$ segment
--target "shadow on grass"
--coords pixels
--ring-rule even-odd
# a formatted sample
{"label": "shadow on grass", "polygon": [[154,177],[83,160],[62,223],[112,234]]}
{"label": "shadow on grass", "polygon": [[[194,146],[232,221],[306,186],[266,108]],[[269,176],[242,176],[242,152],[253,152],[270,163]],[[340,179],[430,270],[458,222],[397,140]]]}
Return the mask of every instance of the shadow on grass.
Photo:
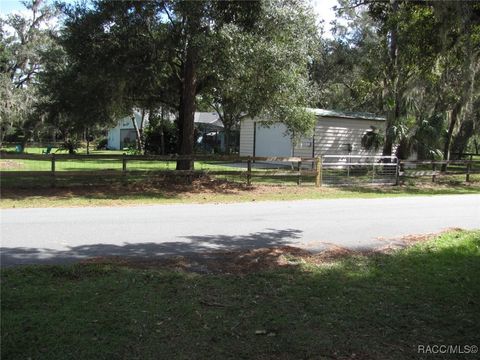
{"label": "shadow on grass", "polygon": [[119,178],[107,179],[89,177],[84,179],[80,177],[72,179],[65,178],[56,180],[54,188],[50,178],[30,178],[14,179],[10,178],[2,179],[2,199],[9,200],[26,200],[37,197],[47,199],[70,199],[77,198],[81,199],[118,200],[141,199],[176,199],[185,194],[211,193],[222,194],[235,194],[248,188],[240,182],[217,180],[205,176],[189,182],[184,178],[169,177],[133,178],[123,179]]}
{"label": "shadow on grass", "polygon": [[70,247],[65,250],[58,250],[46,248],[6,247],[0,248],[1,254],[1,266],[36,264],[59,264],[73,262],[92,257],[120,256],[125,257],[162,257],[178,255],[197,255],[204,252],[219,251],[229,251],[243,249],[250,249],[262,247],[272,247],[283,246],[296,239],[301,238],[301,231],[296,229],[268,229],[268,231],[260,232],[237,236],[218,235],[204,236],[191,236],[185,237],[185,241],[178,241],[158,243],[125,243],[125,245],[103,244],[92,244]]}
{"label": "shadow on grass", "polygon": [[2,283],[2,353],[6,358],[39,358],[59,359],[70,353],[79,358],[134,358],[261,359],[428,359],[432,358],[473,359],[477,354],[419,354],[418,345],[478,345],[480,341],[480,324],[477,317],[480,312],[480,261],[478,232],[461,242],[462,232],[452,234],[450,244],[432,242],[390,255],[350,256],[340,259],[329,266],[310,268],[298,265],[287,270],[263,272],[244,276],[192,276],[186,273],[125,271],[110,267],[87,266],[28,268],[5,271]]}

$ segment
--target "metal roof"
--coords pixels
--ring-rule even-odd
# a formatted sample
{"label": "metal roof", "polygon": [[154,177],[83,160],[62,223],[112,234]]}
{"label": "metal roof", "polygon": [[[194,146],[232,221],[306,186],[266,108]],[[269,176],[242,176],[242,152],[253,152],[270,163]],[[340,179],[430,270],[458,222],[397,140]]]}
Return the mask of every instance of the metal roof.
{"label": "metal roof", "polygon": [[372,113],[362,112],[348,112],[331,110],[321,109],[317,109],[309,108],[308,110],[312,111],[316,115],[322,117],[335,117],[340,118],[359,119],[366,120],[385,121],[387,117],[377,115]]}
{"label": "metal roof", "polygon": [[222,129],[224,128],[222,121],[221,121],[217,112],[195,112],[194,121],[197,124],[202,124],[211,128]]}

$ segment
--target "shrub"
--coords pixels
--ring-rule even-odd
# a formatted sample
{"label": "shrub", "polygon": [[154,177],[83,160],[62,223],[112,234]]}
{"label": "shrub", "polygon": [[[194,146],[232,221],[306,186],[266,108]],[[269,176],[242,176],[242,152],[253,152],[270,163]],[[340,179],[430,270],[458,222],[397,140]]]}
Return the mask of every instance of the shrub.
{"label": "shrub", "polygon": [[75,154],[77,150],[81,147],[81,143],[79,140],[75,139],[67,139],[62,143],[61,143],[58,149],[59,150],[69,151],[67,152],[70,154]]}
{"label": "shrub", "polygon": [[107,149],[108,139],[106,138],[101,139],[97,144],[96,147],[97,150],[103,150]]}

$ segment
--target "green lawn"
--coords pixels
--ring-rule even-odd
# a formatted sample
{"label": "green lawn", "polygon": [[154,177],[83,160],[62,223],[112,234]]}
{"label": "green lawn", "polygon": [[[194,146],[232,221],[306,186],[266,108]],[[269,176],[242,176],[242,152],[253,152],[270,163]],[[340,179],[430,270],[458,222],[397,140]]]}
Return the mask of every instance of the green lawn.
{"label": "green lawn", "polygon": [[[102,170],[122,170],[122,159],[61,159],[57,158],[55,171],[79,171]],[[3,171],[51,171],[51,161],[49,157],[45,157],[45,160],[2,159],[0,159],[0,167]],[[127,168],[130,170],[174,170],[176,165],[173,161],[136,161],[127,161]],[[212,162],[198,161],[194,163],[197,170],[224,171],[235,171],[240,169],[238,167],[226,166],[224,162]],[[90,155],[112,155],[116,156],[124,154],[126,151],[106,150],[91,150]],[[42,154],[45,148],[32,147],[25,149],[25,154]],[[67,151],[57,151],[55,147],[51,153],[67,155]],[[15,148],[1,148],[2,151],[14,152]],[[78,154],[86,154],[86,149],[79,149]],[[1,166],[3,163],[9,166]]]}
{"label": "green lawn", "polygon": [[454,231],[408,249],[391,254],[350,255],[318,264],[291,255],[287,257],[289,266],[239,275],[217,274],[203,275],[159,268],[131,268],[105,264],[62,266],[36,266],[3,270],[1,286],[2,293],[1,352],[4,359],[308,359],[475,359],[474,353],[439,356],[418,355],[418,345],[480,345],[480,231]]}
{"label": "green lawn", "polygon": [[[167,180],[149,173],[145,175],[130,173],[125,177],[109,175],[95,175],[67,177],[57,177],[55,181],[56,188],[52,188],[52,178],[31,175],[0,178],[1,190],[0,207],[6,208],[13,207],[89,206],[160,204],[183,202],[191,203],[315,199],[348,198],[363,198],[418,195],[472,194],[480,193],[480,174],[471,174],[470,183],[465,183],[465,175],[438,176],[436,184],[431,184],[430,176],[413,179],[407,178],[402,186],[368,186],[352,183],[361,181],[364,177],[370,179],[373,175],[358,176],[351,179],[352,184],[348,187],[328,187],[314,188],[314,177],[310,175],[302,177],[302,186],[296,186],[297,180],[296,175],[287,177],[259,176],[262,169],[254,168],[252,178],[253,188],[246,188],[246,176],[229,173],[245,169],[220,161],[196,161],[195,166],[196,170],[228,172],[223,175],[213,175],[192,186],[185,185],[186,179],[180,178],[168,178]],[[117,159],[75,159],[71,160],[59,159],[54,166],[59,174],[65,174],[69,171],[110,170],[117,171],[121,176],[122,162]],[[46,156],[44,161],[40,160],[0,159],[1,172],[18,171],[51,171],[51,162]],[[127,164],[128,170],[174,170],[176,162],[130,160]],[[333,169],[324,171],[325,180],[332,175]],[[42,149],[31,148],[35,151]]]}
{"label": "green lawn", "polygon": [[[122,169],[122,159],[83,159],[79,160],[75,159],[59,159],[57,158],[55,162],[55,171],[81,171],[104,170],[116,170],[120,172]],[[51,171],[51,160],[47,157],[45,160],[3,159],[0,160],[0,165],[3,163],[8,164],[2,171]],[[127,170],[175,170],[176,163],[172,161],[153,161],[129,160],[127,163]],[[225,166],[223,162],[217,162],[195,161],[195,170],[216,171],[234,171],[243,170],[236,167],[229,166]]]}
{"label": "green lawn", "polygon": [[[90,154],[105,155],[120,155],[126,152],[122,150],[96,150],[92,145],[90,148]],[[48,148],[46,147],[27,147],[23,150],[25,154],[40,154]],[[15,149],[14,145],[9,147],[1,147],[0,151],[15,153]],[[51,153],[64,154],[69,153],[65,150],[60,150],[57,148],[52,148]],[[76,152],[79,154],[86,154],[86,148],[81,148]]]}
{"label": "green lawn", "polygon": [[7,181],[18,180],[9,178],[2,179],[0,202],[0,208],[29,207],[65,207],[88,206],[130,206],[181,203],[218,203],[260,201],[277,201],[311,199],[364,198],[474,194],[480,194],[480,176],[476,176],[470,184],[460,180],[441,182],[436,184],[411,182],[401,186],[385,186],[323,187],[317,188],[311,185],[294,186],[294,179],[279,185],[255,183],[254,187],[246,187],[242,181],[237,178],[237,182],[207,179],[185,185],[184,178],[177,181],[147,180],[143,178],[127,178],[127,185],[117,178],[57,179],[57,187],[52,188],[48,178],[24,178],[25,186],[3,186]]}

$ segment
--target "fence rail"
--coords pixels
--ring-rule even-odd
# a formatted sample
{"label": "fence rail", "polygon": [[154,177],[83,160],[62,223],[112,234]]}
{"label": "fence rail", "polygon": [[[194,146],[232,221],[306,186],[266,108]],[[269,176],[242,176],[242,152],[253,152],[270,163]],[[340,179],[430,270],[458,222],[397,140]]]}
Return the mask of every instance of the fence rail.
{"label": "fence rail", "polygon": [[439,176],[458,175],[465,175],[465,181],[469,182],[472,174],[480,174],[480,160],[449,160],[427,161],[423,160],[415,161],[410,161],[406,160],[404,161],[400,161],[399,166],[399,176],[406,178],[412,178],[431,177],[431,182],[436,182]]}
{"label": "fence rail", "polygon": [[[294,181],[299,185],[304,181],[313,182],[316,186],[329,185],[392,184],[398,184],[401,178],[412,178],[431,177],[434,183],[440,175],[465,175],[465,181],[470,181],[470,175],[480,173],[480,160],[417,161],[399,161],[395,156],[327,155],[313,158],[289,157],[252,157],[197,155],[185,156],[179,155],[153,156],[106,154],[99,155],[37,154],[22,154],[0,153],[1,178],[32,177],[50,177],[54,186],[56,178],[108,176],[113,177],[131,175],[145,176],[154,175],[195,177],[206,174],[214,176],[229,176],[239,178],[250,186],[253,179],[264,178],[287,178]],[[203,162],[202,168],[194,170],[176,170],[174,165],[168,165],[178,160],[190,160],[196,162]],[[276,162],[276,168],[261,165]]]}

